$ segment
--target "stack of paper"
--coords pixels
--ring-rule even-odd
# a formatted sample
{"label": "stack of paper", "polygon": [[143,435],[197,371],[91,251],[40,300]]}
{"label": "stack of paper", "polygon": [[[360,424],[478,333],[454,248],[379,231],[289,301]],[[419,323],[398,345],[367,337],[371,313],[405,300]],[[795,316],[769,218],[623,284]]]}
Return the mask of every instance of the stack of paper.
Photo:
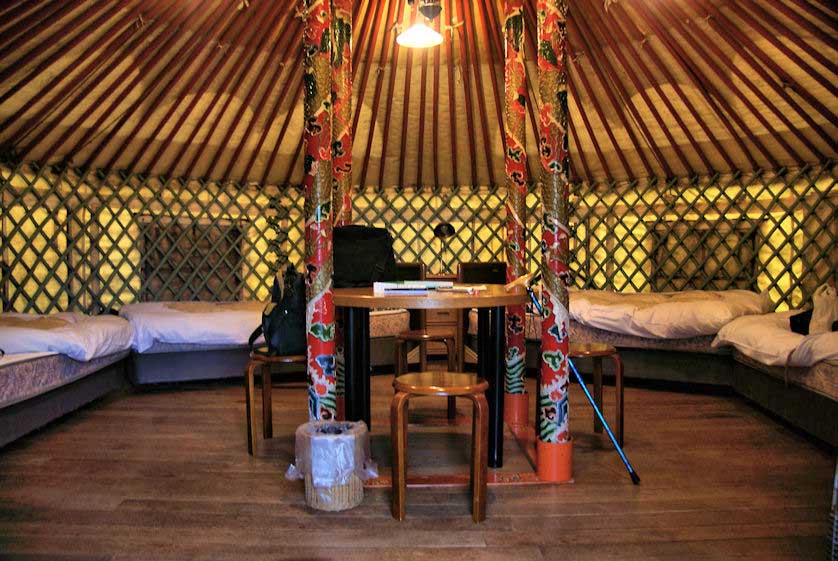
{"label": "stack of paper", "polygon": [[399,281],[397,282],[375,282],[373,285],[373,291],[375,295],[386,294],[412,295],[419,294],[426,294],[428,290],[432,290],[453,287],[453,281]]}

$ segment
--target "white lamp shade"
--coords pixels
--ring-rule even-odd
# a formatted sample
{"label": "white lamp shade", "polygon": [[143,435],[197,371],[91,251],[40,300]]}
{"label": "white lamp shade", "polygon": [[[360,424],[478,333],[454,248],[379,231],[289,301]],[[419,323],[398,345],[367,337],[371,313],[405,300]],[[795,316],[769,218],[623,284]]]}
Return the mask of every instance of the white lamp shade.
{"label": "white lamp shade", "polygon": [[441,34],[421,22],[415,24],[398,35],[396,39],[397,43],[401,46],[411,48],[426,48],[436,46],[443,42],[443,38]]}

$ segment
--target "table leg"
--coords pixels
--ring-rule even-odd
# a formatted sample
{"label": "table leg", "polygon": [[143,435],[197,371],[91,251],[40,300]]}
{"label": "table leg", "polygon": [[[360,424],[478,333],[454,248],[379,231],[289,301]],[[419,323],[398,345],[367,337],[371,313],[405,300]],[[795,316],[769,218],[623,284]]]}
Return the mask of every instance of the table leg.
{"label": "table leg", "polygon": [[259,367],[260,363],[251,359],[247,365],[245,372],[245,389],[247,445],[248,453],[252,455],[256,444],[257,436],[255,435],[257,422],[255,411],[255,381],[254,383],[255,370]]}
{"label": "table leg", "polygon": [[611,355],[615,368],[615,382],[616,404],[615,410],[617,429],[617,439],[621,447],[624,445],[623,439],[624,437],[624,393],[623,370],[623,364],[619,355],[615,353]]}
{"label": "table leg", "polygon": [[489,382],[489,388],[486,394],[489,410],[488,447],[488,466],[499,469],[503,464],[503,386],[505,334],[505,307],[494,307],[490,309],[482,308],[478,309],[478,373]]}
{"label": "table leg", "polygon": [[421,373],[427,371],[427,343],[423,341],[419,343],[419,361],[420,359],[419,367]]}
{"label": "table leg", "polygon": [[[604,415],[603,402],[603,366],[601,357],[592,357],[593,379],[593,397],[597,406]],[[602,433],[603,428],[601,422],[598,417],[594,414],[594,431],[597,433]]]}
{"label": "table leg", "polygon": [[346,311],[346,334],[344,346],[346,419],[350,421],[365,421],[368,427],[371,428],[370,417],[369,348],[369,310],[365,308],[358,308],[348,307]]}
{"label": "table leg", "polygon": [[267,439],[273,437],[272,415],[272,389],[271,368],[270,364],[266,363],[262,366],[261,372],[262,380],[262,403],[263,425],[263,438]]}

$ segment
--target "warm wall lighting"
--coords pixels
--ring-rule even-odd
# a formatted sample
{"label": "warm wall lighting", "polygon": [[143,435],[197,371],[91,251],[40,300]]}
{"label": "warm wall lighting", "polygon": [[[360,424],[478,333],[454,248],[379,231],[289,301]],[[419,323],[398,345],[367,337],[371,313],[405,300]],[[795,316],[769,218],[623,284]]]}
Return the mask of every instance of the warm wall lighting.
{"label": "warm wall lighting", "polygon": [[398,35],[396,41],[401,46],[411,48],[427,48],[436,46],[442,43],[443,39],[442,35],[422,22],[418,22]]}

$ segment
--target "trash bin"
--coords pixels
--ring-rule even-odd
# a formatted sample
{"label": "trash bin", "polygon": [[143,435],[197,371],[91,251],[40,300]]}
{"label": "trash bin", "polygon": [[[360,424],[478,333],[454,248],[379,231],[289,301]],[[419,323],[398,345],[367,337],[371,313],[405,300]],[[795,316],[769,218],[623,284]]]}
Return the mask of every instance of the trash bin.
{"label": "trash bin", "polygon": [[377,476],[376,466],[370,459],[369,436],[366,425],[362,422],[319,421],[301,425],[296,429],[295,463],[290,466],[286,474],[287,479],[304,479],[307,505],[319,510],[336,511],[354,508],[363,501],[363,480]]}

